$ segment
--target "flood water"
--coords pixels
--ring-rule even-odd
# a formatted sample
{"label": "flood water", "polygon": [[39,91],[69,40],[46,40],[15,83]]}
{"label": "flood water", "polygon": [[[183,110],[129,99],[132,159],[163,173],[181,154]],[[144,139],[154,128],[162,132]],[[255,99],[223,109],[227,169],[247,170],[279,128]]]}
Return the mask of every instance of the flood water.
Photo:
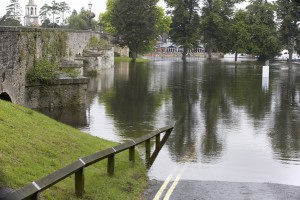
{"label": "flood water", "polygon": [[300,186],[300,65],[288,65],[284,63],[270,63],[270,78],[262,78],[262,63],[247,61],[236,64],[227,60],[218,60],[210,61],[203,59],[191,59],[184,63],[178,59],[157,59],[152,62],[133,65],[126,63],[116,64],[116,68],[103,71],[98,77],[90,80],[87,99],[87,108],[52,112],[48,113],[59,120],[72,125],[90,134],[111,140],[121,142],[132,138],[136,138],[166,125],[175,123],[174,130],[149,171],[150,179],[164,180],[174,169],[184,169],[181,179],[247,182],[269,182]]}

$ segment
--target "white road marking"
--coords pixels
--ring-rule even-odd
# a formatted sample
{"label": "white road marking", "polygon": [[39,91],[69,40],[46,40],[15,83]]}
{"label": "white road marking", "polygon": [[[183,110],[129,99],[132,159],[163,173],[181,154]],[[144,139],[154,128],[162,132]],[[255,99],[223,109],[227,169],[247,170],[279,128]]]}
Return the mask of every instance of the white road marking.
{"label": "white road marking", "polygon": [[174,174],[177,170],[177,168],[173,170],[166,179],[162,186],[161,186],[159,190],[156,194],[153,200],[159,200],[163,192],[172,178]]}
{"label": "white road marking", "polygon": [[177,176],[175,180],[167,192],[163,200],[169,200],[171,195],[176,187],[182,175],[185,168],[182,168]]}

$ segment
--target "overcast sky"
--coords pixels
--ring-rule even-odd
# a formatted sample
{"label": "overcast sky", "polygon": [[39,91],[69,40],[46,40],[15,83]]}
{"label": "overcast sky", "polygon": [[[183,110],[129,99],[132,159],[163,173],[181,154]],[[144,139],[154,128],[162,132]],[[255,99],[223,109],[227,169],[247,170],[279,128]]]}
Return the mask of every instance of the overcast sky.
{"label": "overcast sky", "polygon": [[[91,2],[93,6],[92,7],[92,13],[93,11],[96,15],[96,18],[98,18],[99,14],[105,11],[106,9],[106,0],[57,0],[55,1],[60,2],[65,1],[71,7],[71,11],[70,14],[75,9],[79,12],[82,7],[88,9],[88,5],[90,1]],[[6,12],[6,8],[8,4],[9,6],[10,1],[11,0],[0,0],[0,16],[3,16]],[[51,5],[52,0],[34,0],[35,4],[38,6],[38,10],[46,3],[50,5]],[[28,4],[29,0],[19,0],[20,4],[20,5],[23,9],[22,10],[24,16],[25,10],[25,5]],[[166,4],[162,1],[164,0],[160,0],[159,5],[164,7],[165,5]],[[240,6],[243,7],[245,7],[245,5]],[[275,1],[273,0],[268,0],[271,1]]]}
{"label": "overcast sky", "polygon": [[[64,1],[71,7],[71,11],[70,14],[75,9],[79,12],[81,9],[83,7],[87,9],[88,9],[88,5],[90,1],[92,4],[92,12],[94,12],[95,13],[97,18],[98,18],[99,14],[105,11],[106,9],[106,0],[57,0],[55,1],[60,2]],[[10,0],[0,0],[0,16],[2,16],[6,14],[6,7],[10,4]],[[38,6],[38,10],[46,3],[50,5],[51,5],[52,0],[34,0],[35,4]],[[27,5],[29,1],[30,0],[19,0],[20,4],[20,5],[23,9],[22,10],[24,16],[25,10],[25,5]],[[160,4],[161,5],[165,4],[161,1]]]}

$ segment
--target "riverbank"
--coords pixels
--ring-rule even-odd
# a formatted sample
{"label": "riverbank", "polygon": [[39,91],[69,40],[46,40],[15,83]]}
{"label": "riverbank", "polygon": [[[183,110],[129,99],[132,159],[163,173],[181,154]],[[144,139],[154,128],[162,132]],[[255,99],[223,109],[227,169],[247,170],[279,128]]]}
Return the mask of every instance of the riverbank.
{"label": "riverbank", "polygon": [[[114,60],[116,63],[121,62],[131,62],[132,59],[129,57],[115,57]],[[137,58],[136,61],[136,63],[138,63],[151,62],[151,60],[143,58]]]}
{"label": "riverbank", "polygon": [[[115,145],[115,143],[98,138],[79,131],[69,126],[60,123],[30,109],[25,108],[18,105],[8,103],[0,100],[0,161],[1,165],[0,174],[0,189],[5,187],[16,189],[22,187],[55,171],[80,158]],[[128,152],[126,151],[116,155],[116,168],[114,177],[108,177],[106,174],[107,161],[101,161],[97,164],[88,167],[85,171],[85,194],[83,199],[140,199],[144,190],[147,185],[147,170],[140,158],[136,155],[136,163],[133,168],[128,161]],[[55,185],[41,194],[41,199],[76,199],[74,192],[74,176],[71,177]]]}

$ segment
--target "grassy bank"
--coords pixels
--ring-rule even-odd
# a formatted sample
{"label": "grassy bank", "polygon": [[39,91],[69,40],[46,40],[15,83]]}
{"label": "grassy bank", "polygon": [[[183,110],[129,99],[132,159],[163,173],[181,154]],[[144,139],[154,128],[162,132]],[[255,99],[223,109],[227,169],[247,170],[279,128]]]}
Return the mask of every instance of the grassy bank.
{"label": "grassy bank", "polygon": [[[117,62],[130,62],[132,59],[129,57],[114,57],[114,61]],[[151,62],[151,60],[142,58],[138,58],[137,57],[136,62],[139,63]]]}
{"label": "grassy bank", "polygon": [[[43,115],[23,107],[5,102],[0,100],[0,162],[1,166],[0,171],[0,185],[16,189],[41,178],[51,173],[80,158],[115,145],[115,143],[100,139],[81,132],[76,129],[62,124]],[[83,199],[140,199],[142,193],[147,183],[146,169],[138,156],[136,158],[136,163],[133,168],[128,161],[128,151],[116,155],[116,168],[114,177],[107,177],[106,170],[107,161],[104,160],[85,169],[85,195]],[[74,175],[57,184],[42,193],[42,199],[76,199],[74,192]]]}

